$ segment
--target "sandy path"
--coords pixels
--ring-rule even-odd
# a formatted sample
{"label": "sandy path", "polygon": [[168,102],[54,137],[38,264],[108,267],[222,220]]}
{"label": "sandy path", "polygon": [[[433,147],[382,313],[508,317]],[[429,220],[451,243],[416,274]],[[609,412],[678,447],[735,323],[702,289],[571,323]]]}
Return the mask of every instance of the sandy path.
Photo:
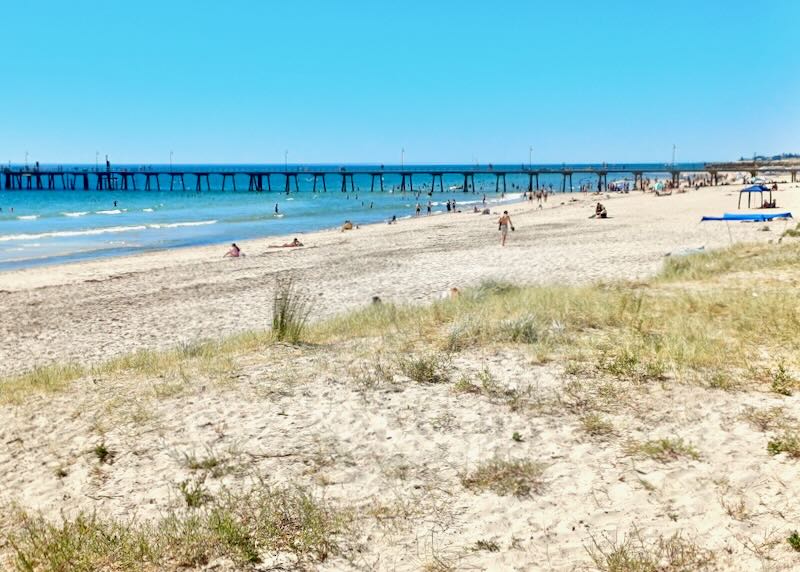
{"label": "sandy path", "polygon": [[[548,208],[539,211],[532,203],[509,206],[516,228],[506,248],[499,247],[496,217],[466,213],[425,217],[392,225],[372,225],[346,233],[327,231],[303,235],[306,249],[266,249],[266,244],[284,242],[284,236],[240,243],[247,256],[243,259],[221,259],[225,246],[186,249],[0,273],[0,375],[56,360],[100,361],[139,348],[165,348],[184,340],[214,337],[269,325],[274,275],[291,270],[318,300],[313,317],[318,318],[367,303],[373,295],[397,302],[428,301],[453,286],[466,287],[490,278],[528,282],[583,282],[642,277],[657,270],[666,252],[693,246],[711,248],[727,245],[730,239],[723,223],[698,224],[701,215],[733,210],[736,199],[732,186],[658,197],[640,193],[604,198],[612,219],[590,220],[592,197],[577,195],[551,196]],[[734,240],[774,241],[785,226],[774,222],[770,232],[759,232],[761,225],[739,224],[732,226]],[[781,207],[800,211],[800,185],[784,185],[776,196]]]}

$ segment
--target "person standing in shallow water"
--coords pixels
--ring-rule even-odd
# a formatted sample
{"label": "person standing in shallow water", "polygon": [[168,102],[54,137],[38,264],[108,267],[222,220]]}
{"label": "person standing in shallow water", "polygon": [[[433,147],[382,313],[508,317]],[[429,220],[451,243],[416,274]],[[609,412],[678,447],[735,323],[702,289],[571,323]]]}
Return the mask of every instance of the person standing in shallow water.
{"label": "person standing in shallow water", "polygon": [[510,217],[508,211],[504,211],[498,221],[499,229],[501,233],[501,246],[505,246],[509,226],[513,232],[514,228]]}

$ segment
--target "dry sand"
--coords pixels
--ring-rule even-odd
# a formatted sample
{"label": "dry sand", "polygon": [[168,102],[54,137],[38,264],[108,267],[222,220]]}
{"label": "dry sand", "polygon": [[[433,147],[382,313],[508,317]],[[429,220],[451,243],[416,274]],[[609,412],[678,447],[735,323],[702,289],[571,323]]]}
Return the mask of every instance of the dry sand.
{"label": "dry sand", "polygon": [[[287,242],[291,236],[239,243],[248,257],[223,260],[225,246],[184,249],[0,273],[0,375],[58,360],[100,361],[141,348],[166,348],[188,341],[269,327],[274,276],[290,270],[317,299],[315,319],[365,304],[374,296],[401,303],[429,301],[452,287],[464,288],[490,278],[521,283],[573,283],[643,277],[657,271],[667,252],[696,247],[717,248],[741,240],[773,241],[786,224],[772,223],[770,232],[759,232],[760,225],[736,224],[729,233],[724,223],[699,223],[701,215],[735,210],[738,186],[702,189],[660,198],[639,192],[600,199],[607,204],[611,219],[589,219],[596,197],[580,194],[552,195],[543,211],[530,202],[509,207],[516,229],[505,248],[500,248],[496,216],[461,213],[404,220],[395,225],[372,225],[348,232],[318,232],[301,236],[306,247],[298,249],[269,249],[266,245]],[[779,206],[800,211],[797,190],[783,190],[776,194]],[[797,185],[783,185],[783,189],[796,189]]]}
{"label": "dry sand", "polygon": [[[375,362],[370,349],[353,342],[342,348],[296,348],[277,345],[239,365],[235,381],[225,386],[198,386],[172,391],[155,379],[145,387],[122,378],[105,386],[83,378],[64,394],[34,397],[21,405],[0,406],[0,505],[13,502],[53,517],[83,508],[117,516],[151,518],[180,501],[175,484],[194,475],[183,462],[184,455],[217,455],[240,469],[207,483],[213,493],[223,486],[240,487],[260,475],[273,482],[310,485],[330,500],[379,517],[362,520],[358,535],[364,549],[348,559],[336,558],[320,566],[321,570],[417,570],[437,560],[459,570],[574,570],[587,563],[586,546],[595,538],[622,536],[637,525],[648,538],[680,531],[717,555],[720,568],[730,570],[791,570],[798,561],[785,544],[786,532],[800,523],[798,464],[765,455],[765,436],[740,419],[744,406],[781,406],[800,419],[800,398],[710,391],[695,387],[650,388],[642,404],[610,415],[619,435],[611,441],[593,441],[578,430],[578,416],[567,411],[517,412],[482,395],[454,395],[448,385],[407,385],[366,390],[349,381],[358,367]],[[737,199],[729,187],[656,197],[637,193],[604,199],[612,219],[590,220],[592,196],[554,196],[542,212],[528,204],[509,207],[516,227],[506,248],[499,247],[496,218],[466,213],[366,227],[346,233],[326,232],[304,235],[305,249],[271,251],[262,240],[242,244],[247,259],[222,260],[223,247],[190,249],[1,274],[0,279],[3,345],[0,349],[2,371],[17,371],[55,359],[100,360],[141,347],[160,347],[264,326],[269,321],[273,275],[291,269],[319,299],[319,317],[368,303],[373,294],[397,302],[428,301],[453,286],[466,287],[490,278],[524,283],[581,282],[644,277],[658,270],[666,252],[688,248],[726,246],[730,239],[725,224],[699,224],[700,215],[729,212]],[[476,351],[455,358],[455,376],[488,370],[502,387],[532,392],[547,401],[563,382],[560,365],[535,365],[522,349]],[[458,477],[494,456],[533,459],[545,465],[543,493],[522,499],[466,491]],[[661,463],[620,454],[626,440],[680,437],[697,448],[701,458]],[[784,223],[772,223],[766,233],[760,225],[736,224],[731,230],[734,240],[776,240]],[[102,438],[116,454],[113,465],[99,465],[89,451]],[[778,192],[779,205],[799,210],[800,189]],[[499,552],[472,550],[478,540],[497,544]]]}

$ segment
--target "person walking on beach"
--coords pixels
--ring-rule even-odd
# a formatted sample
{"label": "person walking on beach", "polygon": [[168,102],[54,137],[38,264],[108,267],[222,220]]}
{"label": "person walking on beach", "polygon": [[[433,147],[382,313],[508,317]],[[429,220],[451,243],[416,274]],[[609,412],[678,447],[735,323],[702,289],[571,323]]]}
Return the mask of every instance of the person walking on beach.
{"label": "person walking on beach", "polygon": [[514,228],[510,217],[508,211],[504,211],[502,216],[498,219],[499,230],[501,233],[501,246],[505,246],[509,226],[513,232]]}
{"label": "person walking on beach", "polygon": [[417,202],[416,205],[416,216],[420,216],[421,210],[421,206],[419,202]]}
{"label": "person walking on beach", "polygon": [[432,205],[431,201],[428,201],[427,204],[427,215],[430,215],[431,213]]}

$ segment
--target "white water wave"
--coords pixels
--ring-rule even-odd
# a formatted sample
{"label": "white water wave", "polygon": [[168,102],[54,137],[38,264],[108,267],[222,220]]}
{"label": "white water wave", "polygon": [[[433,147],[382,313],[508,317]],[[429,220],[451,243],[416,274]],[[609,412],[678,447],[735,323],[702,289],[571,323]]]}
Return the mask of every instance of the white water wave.
{"label": "white water wave", "polygon": [[188,227],[195,226],[201,226],[215,224],[217,223],[217,220],[210,220],[206,221],[181,222],[177,223],[155,224],[148,224],[147,227],[155,229],[168,228]]}
{"label": "white water wave", "polygon": [[148,227],[142,225],[134,226],[122,226],[70,231],[55,231],[32,234],[0,235],[0,242],[20,240],[35,240],[45,238],[58,238],[82,236],[87,236],[140,230],[144,230]]}
{"label": "white water wave", "polygon": [[0,242],[5,242],[21,240],[34,240],[46,238],[61,238],[98,235],[110,233],[117,233],[135,231],[140,231],[150,229],[162,229],[197,226],[209,225],[217,223],[216,219],[206,221],[194,221],[173,223],[120,226],[97,228],[82,230],[56,231],[37,233],[31,233],[7,235],[0,235]]}
{"label": "white water wave", "polygon": [[61,213],[65,216],[70,217],[78,217],[83,216],[90,213],[88,212],[90,211],[78,211],[74,212],[65,212]]}
{"label": "white water wave", "polygon": [[20,220],[34,220],[38,218],[38,215],[24,215],[22,216],[18,216],[17,219]]}

